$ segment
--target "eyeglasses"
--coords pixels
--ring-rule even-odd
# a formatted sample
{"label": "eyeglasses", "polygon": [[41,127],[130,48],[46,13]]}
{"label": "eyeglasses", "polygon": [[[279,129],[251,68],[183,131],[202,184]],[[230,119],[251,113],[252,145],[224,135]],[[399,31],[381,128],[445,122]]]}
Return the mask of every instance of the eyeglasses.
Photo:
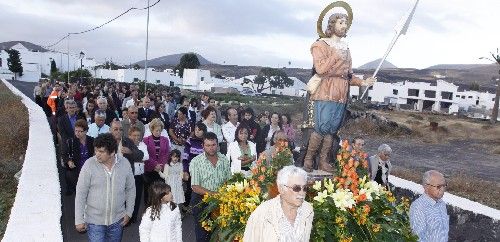
{"label": "eyeglasses", "polygon": [[139,112],[127,112],[130,114],[137,114]]}
{"label": "eyeglasses", "polygon": [[302,191],[306,192],[307,190],[307,186],[305,185],[301,186],[299,185],[295,185],[292,187],[285,185],[284,186],[291,189],[295,192],[297,193],[301,191]]}
{"label": "eyeglasses", "polygon": [[426,184],[427,185],[437,188],[439,190],[447,187],[447,184],[438,185]]}

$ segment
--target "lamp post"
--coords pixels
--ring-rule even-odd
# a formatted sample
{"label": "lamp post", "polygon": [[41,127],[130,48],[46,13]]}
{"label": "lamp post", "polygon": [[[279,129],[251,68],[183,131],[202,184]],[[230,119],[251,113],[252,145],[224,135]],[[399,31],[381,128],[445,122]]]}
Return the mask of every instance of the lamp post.
{"label": "lamp post", "polygon": [[84,56],[85,58],[85,54],[82,50],[79,55],[81,63],[80,68],[80,83],[83,81],[81,80],[82,78],[83,62]]}

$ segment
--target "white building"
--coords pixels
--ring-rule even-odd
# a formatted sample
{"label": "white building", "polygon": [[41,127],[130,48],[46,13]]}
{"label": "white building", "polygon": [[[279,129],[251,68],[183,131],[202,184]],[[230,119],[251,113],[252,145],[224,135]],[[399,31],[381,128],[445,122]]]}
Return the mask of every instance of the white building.
{"label": "white building", "polygon": [[[458,113],[459,110],[468,111],[472,109],[481,109],[491,111],[493,109],[495,94],[487,92],[467,91],[459,91],[458,86],[443,80],[438,80],[434,82],[414,82],[406,81],[393,83],[379,82],[375,83],[368,93],[368,98],[371,102],[378,103],[392,104],[401,108],[419,111],[428,111],[441,112],[451,114]],[[351,97],[358,98],[360,94],[360,88],[355,86],[351,86],[350,91]]]}
{"label": "white building", "polygon": [[[141,80],[141,81],[145,79],[145,69],[139,69],[138,70],[132,69],[120,69],[116,70],[100,69],[96,69],[92,74],[97,78],[109,79],[113,79],[118,82],[132,83],[132,82]],[[180,86],[182,83],[181,77],[177,76],[173,72],[160,72],[156,71],[152,68],[148,68],[147,74],[148,76],[148,83],[161,84],[168,86]]]}
{"label": "white building", "polygon": [[233,81],[229,81],[232,79],[222,79],[211,77],[211,74],[209,70],[193,69],[184,69],[182,83],[181,88],[199,91],[211,91],[215,88],[232,88],[242,92],[243,86]]}
{"label": "white building", "polygon": [[[68,57],[66,53],[55,52],[51,51],[38,51],[30,50],[21,43],[18,43],[9,48],[19,51],[21,61],[23,68],[23,76],[17,78],[22,81],[35,82],[39,81],[42,73],[50,76],[51,61],[54,60],[58,69],[63,72],[68,71]],[[84,68],[91,70],[96,64],[95,58],[86,58],[80,59],[79,54],[70,54],[69,59],[69,69],[70,71],[79,69],[81,63]],[[0,50],[0,75],[5,78],[11,79],[13,75],[9,70],[7,66],[7,59],[9,56],[5,50]]]}

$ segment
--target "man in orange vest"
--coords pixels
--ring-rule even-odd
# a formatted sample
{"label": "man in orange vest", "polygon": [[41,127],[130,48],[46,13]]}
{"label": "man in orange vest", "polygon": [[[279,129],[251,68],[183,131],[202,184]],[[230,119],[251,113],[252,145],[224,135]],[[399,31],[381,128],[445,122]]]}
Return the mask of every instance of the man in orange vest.
{"label": "man in orange vest", "polygon": [[61,88],[60,84],[56,82],[52,91],[48,98],[47,103],[47,104],[50,108],[52,112],[53,117],[54,116],[56,115],[57,107],[57,99],[59,96],[61,89]]}

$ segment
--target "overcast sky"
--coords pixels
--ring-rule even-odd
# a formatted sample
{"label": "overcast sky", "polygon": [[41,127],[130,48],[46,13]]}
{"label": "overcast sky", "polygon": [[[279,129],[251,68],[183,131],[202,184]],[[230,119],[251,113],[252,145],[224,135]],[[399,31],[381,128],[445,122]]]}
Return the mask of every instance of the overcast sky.
{"label": "overcast sky", "polygon": [[[150,12],[149,57],[153,58],[171,54],[195,51],[211,61],[217,63],[279,67],[285,66],[310,68],[312,64],[309,48],[316,38],[316,23],[319,13],[332,1],[316,0],[161,0]],[[500,0],[448,0],[444,1],[430,0],[421,0],[407,35],[401,37],[387,59],[398,67],[424,68],[437,64],[451,64],[488,63],[479,59],[500,46]],[[0,2],[0,41],[23,40],[44,46],[55,42],[69,32],[79,32],[101,24],[131,7],[146,7],[147,0],[11,0]],[[394,34],[394,27],[399,20],[414,4],[415,0],[348,0],[354,10],[354,21],[347,38],[353,58],[354,67],[382,57]],[[77,53],[82,49],[89,57],[93,57],[102,62],[106,58],[122,64],[127,64],[145,59],[146,27],[146,11],[135,10],[101,29],[86,34],[70,37],[70,51]],[[63,41],[54,49],[66,51],[67,42]]]}

